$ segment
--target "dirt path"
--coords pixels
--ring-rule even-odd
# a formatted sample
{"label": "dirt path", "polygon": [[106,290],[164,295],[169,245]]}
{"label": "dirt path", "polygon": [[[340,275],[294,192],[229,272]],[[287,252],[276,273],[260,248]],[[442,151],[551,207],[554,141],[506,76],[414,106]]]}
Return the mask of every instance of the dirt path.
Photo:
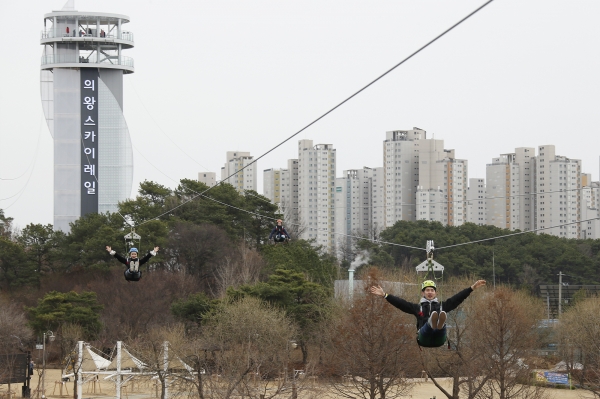
{"label": "dirt path", "polygon": [[[62,383],[60,370],[52,369],[47,369],[46,374],[45,385],[46,397],[54,399],[63,398],[73,398],[73,381]],[[139,381],[126,383],[121,396],[122,399],[145,399],[156,398],[160,392],[152,380],[148,379]],[[89,382],[84,385],[82,397],[85,399],[97,398],[102,399],[115,398],[115,383],[104,380],[102,376],[95,382]],[[419,379],[409,398],[420,399],[429,399],[435,397],[439,399],[445,398],[442,393],[431,381],[425,382]],[[581,390],[575,390],[571,391],[564,389],[548,389],[548,391],[555,399],[582,399],[593,398],[593,396]],[[32,398],[36,399],[34,390],[38,387],[39,376],[37,370],[31,382]],[[17,398],[20,398],[21,384],[12,385],[12,390],[17,391]],[[443,380],[443,386],[450,389],[452,383],[448,380]],[[6,389],[6,385],[1,387]],[[40,380],[39,387],[42,385]],[[301,397],[305,395],[298,395]]]}

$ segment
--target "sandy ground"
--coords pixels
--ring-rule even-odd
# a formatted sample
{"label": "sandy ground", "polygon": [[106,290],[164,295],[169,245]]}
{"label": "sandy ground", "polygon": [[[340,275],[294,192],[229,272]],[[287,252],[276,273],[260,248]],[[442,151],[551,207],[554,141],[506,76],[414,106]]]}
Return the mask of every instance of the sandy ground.
{"label": "sandy ground", "polygon": [[[46,371],[45,388],[46,398],[73,398],[73,381],[60,383],[61,370],[49,369]],[[121,395],[122,399],[131,399],[156,398],[161,391],[157,391],[153,381],[149,380],[126,383]],[[88,382],[83,387],[83,398],[115,398],[115,383],[104,381],[101,376],[97,382]],[[445,398],[441,391],[430,381],[426,382],[418,379],[415,387],[408,397],[416,399],[429,399],[435,397],[439,399]],[[581,390],[547,389],[554,399],[576,399],[593,398],[593,396]],[[42,386],[37,370],[31,382],[32,398],[36,398],[36,389]],[[319,398],[318,389],[306,391],[298,396],[301,398]],[[16,397],[20,399],[21,389],[21,384],[11,385],[11,389],[17,393]],[[3,384],[0,388],[0,398],[6,399],[7,386]],[[448,380],[444,380],[442,385],[450,389],[452,383]]]}

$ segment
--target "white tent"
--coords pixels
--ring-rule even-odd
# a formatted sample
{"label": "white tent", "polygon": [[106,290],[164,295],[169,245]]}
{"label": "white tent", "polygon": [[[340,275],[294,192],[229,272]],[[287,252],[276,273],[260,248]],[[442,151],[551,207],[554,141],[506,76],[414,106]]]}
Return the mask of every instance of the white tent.
{"label": "white tent", "polygon": [[83,355],[82,364],[82,369],[86,371],[101,370],[105,370],[111,363],[111,361],[96,353],[92,349],[89,345],[86,345]]}
{"label": "white tent", "polygon": [[[121,369],[132,369],[136,368],[141,370],[147,367],[143,362],[135,357],[129,352],[125,348],[121,348]],[[113,357],[112,361],[107,368],[111,370],[117,370],[117,358]]]}

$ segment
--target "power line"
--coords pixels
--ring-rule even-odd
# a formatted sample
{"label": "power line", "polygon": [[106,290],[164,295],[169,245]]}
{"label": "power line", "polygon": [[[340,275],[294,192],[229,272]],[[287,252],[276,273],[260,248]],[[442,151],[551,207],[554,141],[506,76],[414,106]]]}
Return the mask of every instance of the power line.
{"label": "power line", "polygon": [[430,41],[411,54],[376,78],[323,114],[284,140],[261,155],[248,164],[232,174],[228,176],[216,185],[209,188],[200,194],[152,219],[143,222],[140,224],[144,224],[148,222],[159,218],[182,206],[188,202],[192,201],[200,195],[209,191],[214,187],[221,184],[230,178],[241,172],[259,160],[313,125],[349,101],[384,77],[441,38],[492,2],[494,0],[490,0],[485,3],[473,11]]}

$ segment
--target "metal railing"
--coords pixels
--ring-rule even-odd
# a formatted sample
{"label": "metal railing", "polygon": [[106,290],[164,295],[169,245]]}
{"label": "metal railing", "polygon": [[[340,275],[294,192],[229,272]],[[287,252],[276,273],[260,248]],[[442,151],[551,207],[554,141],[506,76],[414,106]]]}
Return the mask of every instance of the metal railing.
{"label": "metal railing", "polygon": [[117,56],[111,56],[109,57],[101,56],[99,60],[97,56],[86,57],[74,55],[45,55],[41,57],[41,65],[73,63],[92,64],[118,65],[134,68],[134,61],[132,57],[122,56],[120,63]]}
{"label": "metal railing", "polygon": [[80,38],[84,39],[88,38],[109,39],[116,39],[133,42],[134,40],[134,35],[132,32],[124,31],[119,35],[115,34],[109,34],[107,33],[102,36],[96,36],[95,29],[92,34],[86,33],[82,31],[66,33],[67,32],[57,32],[55,36],[54,30],[50,29],[48,30],[41,30],[41,39],[58,38]]}

